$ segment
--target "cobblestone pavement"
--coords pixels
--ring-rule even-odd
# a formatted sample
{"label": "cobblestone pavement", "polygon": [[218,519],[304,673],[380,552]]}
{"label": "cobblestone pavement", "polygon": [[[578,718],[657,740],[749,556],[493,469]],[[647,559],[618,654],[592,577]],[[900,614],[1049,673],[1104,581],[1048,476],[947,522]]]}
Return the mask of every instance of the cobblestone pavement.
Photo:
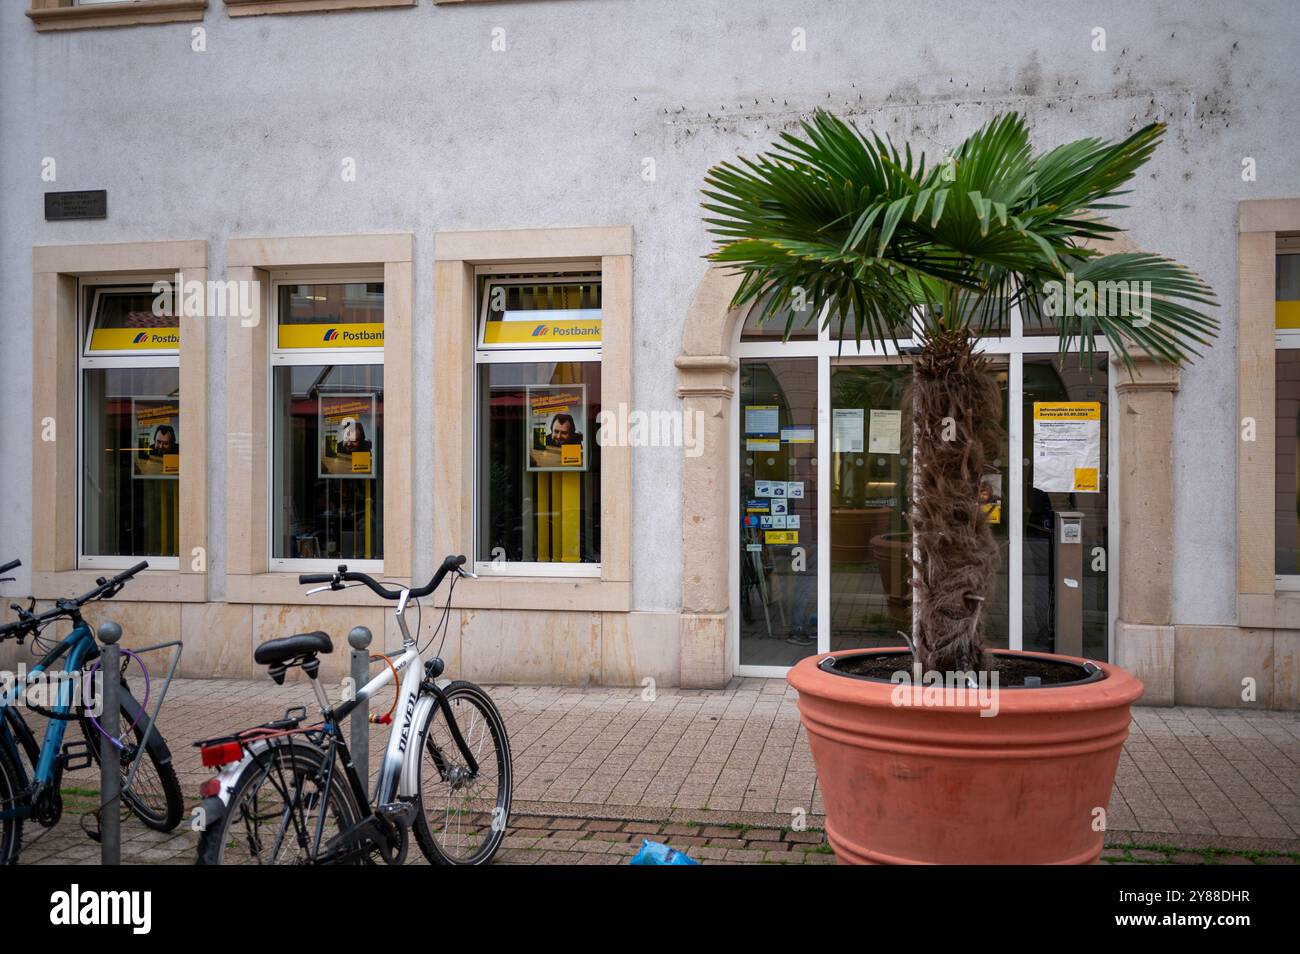
{"label": "cobblestone pavement", "polygon": [[[824,811],[793,691],[782,680],[738,679],[723,690],[662,690],[651,700],[638,689],[503,686],[490,688],[510,731],[516,777],[512,823],[498,859],[507,863],[622,863],[636,851],[643,836],[666,842],[707,863],[832,863],[821,832]],[[1300,713],[1180,708],[1135,708],[1132,732],[1123,754],[1109,811],[1106,860],[1115,863],[1236,863],[1293,864],[1300,860]],[[194,679],[174,682],[159,723],[175,758],[187,804],[197,803],[197,787],[208,775],[190,741],[278,717],[290,705],[314,706],[307,683]],[[22,860],[26,863],[94,863],[100,850],[81,830],[82,815],[96,807],[98,770],[81,770],[64,776],[65,816],[49,831],[27,823]],[[171,834],[154,833],[131,818],[122,824],[124,863],[191,863],[197,838],[186,826]],[[374,773],[386,739],[386,727],[371,727],[371,768]]]}

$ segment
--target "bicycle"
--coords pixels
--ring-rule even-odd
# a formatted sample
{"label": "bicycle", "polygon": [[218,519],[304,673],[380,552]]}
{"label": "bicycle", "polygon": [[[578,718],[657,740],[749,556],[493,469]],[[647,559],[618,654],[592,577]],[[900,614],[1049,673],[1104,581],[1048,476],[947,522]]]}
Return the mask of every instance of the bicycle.
{"label": "bicycle", "polygon": [[[42,648],[41,631],[54,620],[66,618],[74,625],[70,633],[46,652],[21,685],[16,680],[0,694],[0,864],[14,864],[20,855],[24,820],[31,818],[48,830],[62,817],[61,779],[65,770],[87,768],[99,763],[101,732],[87,708],[87,693],[72,694],[75,679],[90,677],[86,667],[100,656],[99,646],[80,610],[86,603],[114,597],[132,577],[149,566],[145,561],[111,578],[99,578],[94,588],[74,599],[59,599],[51,610],[36,615],[34,599],[26,609],[11,603],[20,620],[0,626],[0,641],[15,637],[21,645],[29,635],[37,648]],[[118,740],[123,774],[121,800],[147,827],[168,832],[178,825],[184,808],[181,788],[165,740],[130,691],[123,672],[118,672],[121,715],[135,741]],[[33,678],[48,672],[66,655],[63,672],[52,693],[55,702],[48,707],[29,701],[26,705],[49,719],[40,745],[15,703],[27,692]],[[79,722],[84,740],[64,743],[66,728],[69,721]],[[147,757],[130,778],[142,745]],[[0,567],[2,574],[22,564],[17,559]],[[30,778],[22,757],[31,767]]]}
{"label": "bicycle", "polygon": [[[397,604],[394,613],[402,638],[401,653],[350,698],[331,706],[319,679],[319,654],[332,652],[331,638],[321,631],[282,637],[259,645],[253,657],[282,685],[288,668],[300,666],[310,681],[323,721],[305,727],[306,707],[290,708],[283,718],[234,734],[196,742],[204,764],[219,771],[201,787],[203,828],[198,849],[198,864],[366,864],[377,856],[390,865],[405,862],[412,827],[422,853],[433,864],[473,865],[490,863],[504,837],[512,798],[512,765],[505,723],[486,692],[471,682],[442,680],[443,660],[436,655],[422,663],[422,653],[447,626],[456,580],[476,575],[462,569],[465,556],[448,556],[425,587],[393,589],[342,564],[333,574],[302,574],[300,584],[323,584],[307,594],[360,585]],[[367,766],[356,767],[340,727],[353,710],[402,673],[400,688],[372,803],[369,795]],[[452,577],[442,617],[424,648],[410,635],[405,616],[408,603],[433,593],[449,573]]]}

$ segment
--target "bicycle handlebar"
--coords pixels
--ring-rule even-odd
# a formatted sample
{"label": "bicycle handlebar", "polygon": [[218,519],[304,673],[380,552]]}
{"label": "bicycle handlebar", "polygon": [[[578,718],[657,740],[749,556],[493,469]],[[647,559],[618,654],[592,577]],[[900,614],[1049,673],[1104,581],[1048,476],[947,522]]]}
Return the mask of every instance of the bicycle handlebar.
{"label": "bicycle handlebar", "polygon": [[0,574],[9,572],[21,566],[21,559],[15,559],[1,566],[0,567]]}
{"label": "bicycle handlebar", "polygon": [[89,602],[102,598],[110,598],[120,591],[123,585],[137,574],[148,567],[148,561],[141,562],[111,578],[98,578],[95,587],[80,596],[70,599],[60,599],[52,609],[40,614],[31,614],[19,609],[21,618],[17,621],[0,626],[0,640],[28,631],[33,631],[42,624],[54,619],[65,616]]}
{"label": "bicycle handlebar", "polygon": [[[347,570],[346,565],[340,565],[335,573],[329,574],[301,574],[299,578],[300,585],[327,584],[333,589],[341,589],[344,582],[354,582],[364,584],[383,599],[396,600],[402,596],[402,588],[393,589],[382,584],[365,573]],[[467,561],[465,555],[448,555],[441,564],[428,584],[423,587],[410,589],[409,594],[410,598],[421,598],[435,591],[447,574],[458,569]]]}

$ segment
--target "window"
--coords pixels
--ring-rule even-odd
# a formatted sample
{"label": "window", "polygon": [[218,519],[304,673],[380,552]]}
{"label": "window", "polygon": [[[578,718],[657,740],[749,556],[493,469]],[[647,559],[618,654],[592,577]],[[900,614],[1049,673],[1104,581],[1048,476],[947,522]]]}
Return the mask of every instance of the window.
{"label": "window", "polygon": [[323,561],[328,567],[342,561],[358,568],[380,569],[383,556],[384,284],[380,276],[363,274],[311,276],[287,274],[274,278],[275,336],[272,346],[271,457],[271,568],[294,569],[304,561]]}
{"label": "window", "polygon": [[32,0],[26,14],[39,32],[62,30],[124,26],[202,20],[209,0]]}
{"label": "window", "polygon": [[484,572],[600,575],[601,452],[596,437],[601,401],[601,278],[596,272],[539,275],[480,275],[475,357],[478,368],[476,401],[477,471],[476,561]]}
{"label": "window", "polygon": [[84,280],[81,287],[83,342],[80,354],[80,566],[125,566],[147,556],[159,568],[177,567],[182,439],[184,435],[180,396],[180,327],[171,291],[156,293],[149,284],[109,285]]}
{"label": "window", "polygon": [[1300,469],[1297,465],[1297,450],[1300,445],[1300,238],[1279,235],[1277,239],[1275,336],[1276,350],[1275,553],[1275,570],[1279,584],[1288,589],[1300,589]]}

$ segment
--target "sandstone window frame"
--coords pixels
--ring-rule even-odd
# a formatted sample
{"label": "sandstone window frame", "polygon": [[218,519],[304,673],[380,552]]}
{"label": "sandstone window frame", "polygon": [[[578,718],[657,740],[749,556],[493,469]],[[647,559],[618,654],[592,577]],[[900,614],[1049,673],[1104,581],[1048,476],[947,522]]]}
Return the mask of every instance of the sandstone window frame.
{"label": "sandstone window frame", "polygon": [[45,32],[203,21],[209,0],[120,0],[116,2],[99,2],[83,5],[71,0],[31,0],[31,5],[26,14],[38,32]]}
{"label": "sandstone window frame", "polygon": [[[561,271],[578,264],[600,262],[603,313],[601,357],[602,407],[631,406],[632,390],[632,226],[458,231],[435,232],[435,345],[437,356],[433,426],[434,447],[433,528],[434,560],[451,553],[471,553],[474,541],[475,429],[461,426],[462,421],[473,419],[476,366],[474,355],[478,324],[477,279],[482,267],[508,266],[521,272]],[[631,610],[631,575],[630,568],[632,481],[630,447],[602,445],[600,577],[495,575],[461,583],[457,606],[469,609],[508,608],[624,612]]]}
{"label": "sandstone window frame", "polygon": [[[84,343],[80,321],[80,288],[83,277],[129,281],[181,274],[185,282],[207,282],[207,242],[193,241],[33,246],[33,309],[32,596],[51,600],[89,589],[104,568],[79,567],[79,486],[81,478],[78,456],[80,354]],[[144,571],[117,599],[132,601],[204,602],[207,598],[207,381],[206,316],[182,317],[183,346],[179,360],[181,407],[186,409],[186,441],[190,449],[182,456],[177,568]],[[52,420],[56,439],[46,440],[45,427]],[[59,431],[73,430],[72,439],[59,439]]]}
{"label": "sandstone window frame", "polygon": [[[298,583],[298,569],[274,569],[271,557],[270,495],[272,491],[269,446],[272,392],[273,289],[278,274],[296,269],[316,276],[335,270],[341,275],[368,268],[382,270],[384,286],[384,366],[386,426],[392,434],[412,434],[412,335],[414,295],[413,270],[414,236],[410,233],[228,239],[226,245],[227,281],[258,283],[259,293],[253,297],[255,315],[246,322],[232,319],[227,325],[226,523],[225,601],[232,603],[303,605],[313,602]],[[413,441],[393,439],[385,442],[383,469],[385,477],[383,577],[393,581],[411,580]],[[362,587],[331,596],[330,605],[379,606],[383,601]]]}
{"label": "sandstone window frame", "polygon": [[[1275,545],[1276,443],[1276,261],[1280,234],[1300,232],[1300,197],[1240,201],[1238,206],[1237,241],[1237,381],[1238,402],[1237,429],[1237,624],[1243,628],[1300,629],[1300,594],[1276,575]],[[1247,422],[1254,422],[1254,440],[1244,440]]]}
{"label": "sandstone window frame", "polygon": [[225,0],[227,15],[231,17],[367,10],[416,6],[418,0]]}

